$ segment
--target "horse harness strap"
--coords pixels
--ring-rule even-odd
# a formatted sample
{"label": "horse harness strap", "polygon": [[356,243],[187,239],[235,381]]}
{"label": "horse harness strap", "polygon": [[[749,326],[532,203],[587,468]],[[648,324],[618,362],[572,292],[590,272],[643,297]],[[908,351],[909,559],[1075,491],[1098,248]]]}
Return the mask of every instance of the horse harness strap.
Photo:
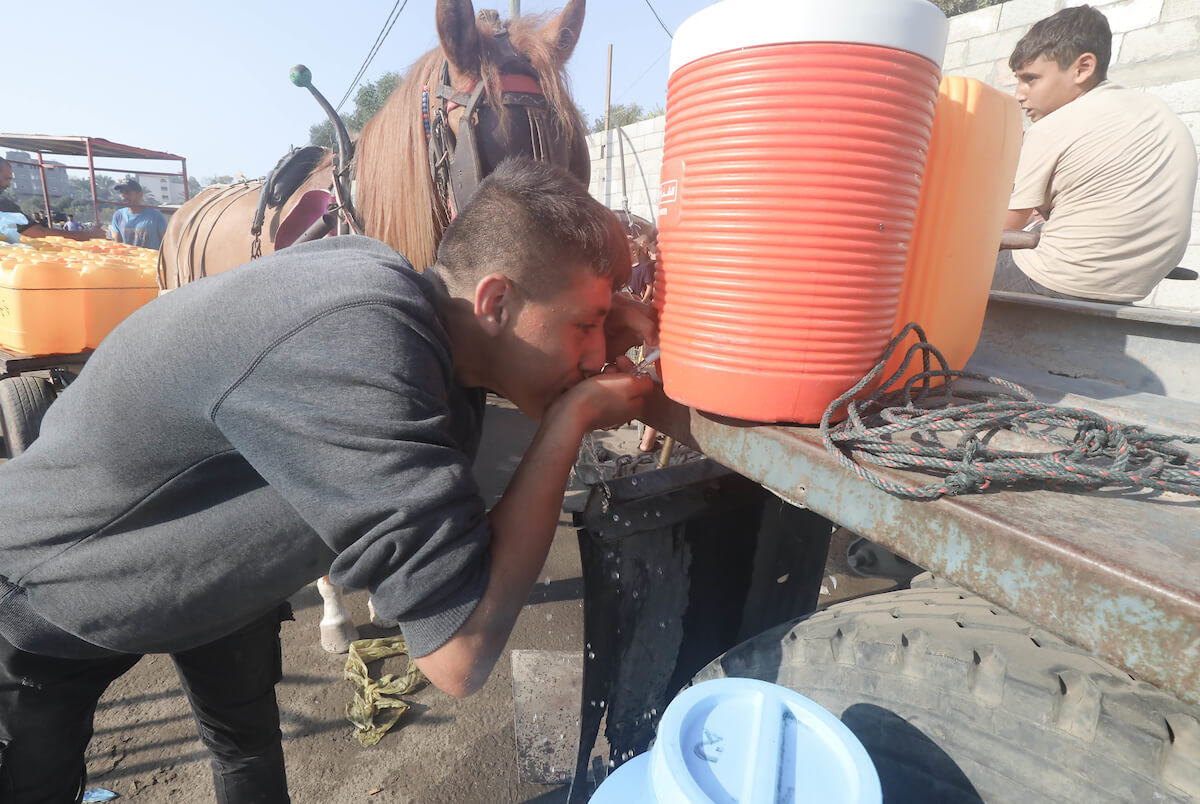
{"label": "horse harness strap", "polygon": [[258,202],[250,230],[254,238],[251,250],[251,260],[261,257],[261,234],[267,209],[280,208],[304,182],[324,155],[324,149],[318,146],[307,146],[302,148],[293,148],[279,160],[267,177],[260,190]]}
{"label": "horse harness strap", "polygon": [[[480,182],[493,165],[484,168],[476,128],[481,110],[479,102],[486,88],[481,80],[465,91],[450,86],[449,62],[443,61],[439,83],[434,92],[437,104],[429,104],[429,86],[424,87],[422,98],[422,114],[425,124],[430,172],[443,208],[443,219],[449,221],[472,197]],[[552,135],[544,119],[549,110],[549,105],[537,80],[531,76],[519,73],[505,73],[500,76],[502,94],[499,102],[504,106],[522,108],[528,116],[532,138],[531,151],[536,159],[566,164],[566,158],[556,159],[550,144]],[[449,126],[449,113],[460,106],[465,110],[456,136]]]}
{"label": "horse harness strap", "polygon": [[[259,180],[250,180],[223,186],[215,185],[213,194],[202,202],[184,218],[175,249],[174,262],[176,269],[176,282],[178,286],[194,281],[207,275],[205,260],[207,240],[220,217],[247,192],[252,192]],[[160,249],[158,263],[158,282],[160,291],[168,289],[166,270],[165,252]],[[203,246],[199,242],[205,223],[209,226],[205,232]]]}

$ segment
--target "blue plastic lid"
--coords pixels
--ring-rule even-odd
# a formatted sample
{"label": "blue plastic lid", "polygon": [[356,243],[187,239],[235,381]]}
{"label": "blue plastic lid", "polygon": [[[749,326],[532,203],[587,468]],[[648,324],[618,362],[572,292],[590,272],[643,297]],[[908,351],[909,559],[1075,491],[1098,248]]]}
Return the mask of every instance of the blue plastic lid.
{"label": "blue plastic lid", "polygon": [[679,694],[664,712],[653,748],[624,764],[603,782],[591,799],[594,804],[628,804],[633,801],[672,804],[810,802],[824,804],[880,804],[882,797],[878,775],[863,745],[838,718],[808,698],[786,688],[758,680],[730,678],[703,682]]}

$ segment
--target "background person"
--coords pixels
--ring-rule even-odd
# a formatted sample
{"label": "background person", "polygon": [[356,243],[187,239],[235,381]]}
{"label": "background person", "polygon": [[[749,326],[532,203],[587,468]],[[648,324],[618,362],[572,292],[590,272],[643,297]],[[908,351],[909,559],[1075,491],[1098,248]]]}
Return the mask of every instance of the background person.
{"label": "background person", "polygon": [[[627,226],[631,257],[633,264],[628,290],[634,297],[647,304],[652,303],[653,299],[655,275],[658,257],[657,240],[658,233],[656,228],[651,222],[636,216],[629,215]],[[644,425],[639,442],[639,449],[643,452],[654,452],[659,447],[659,432],[649,425]]]}
{"label": "background person", "polygon": [[[445,233],[434,268],[422,276],[382,242],[348,235],[295,246],[160,297],[124,321],[101,343],[79,376],[49,410],[30,450],[0,466],[0,756],[0,789],[6,801],[75,801],[98,697],[145,653],[171,653],[210,752],[218,802],[287,802],[278,708],[280,602],[328,570],[334,583],[371,590],[377,610],[400,621],[412,658],[433,684],[455,696],[469,695],[484,685],[546,559],[579,443],[588,431],[636,418],[653,381],[603,367],[609,358],[632,370],[621,353],[632,345],[613,333],[654,333],[643,308],[614,291],[628,280],[630,264],[624,233],[616,218],[563,170],[512,159],[492,172]],[[540,426],[500,501],[488,512],[471,472],[485,408],[486,388],[506,397]]]}
{"label": "background person", "polygon": [[654,225],[640,219],[633,222],[629,236],[631,255],[633,265],[629,287],[630,292],[638,299],[647,303],[652,300],[657,256],[657,231]]}
{"label": "background person", "polygon": [[1023,229],[1037,212],[1045,219],[1036,248],[999,252],[992,288],[1056,297],[1128,303],[1145,297],[1176,265],[1187,249],[1197,174],[1196,147],[1182,121],[1156,96],[1119,87],[1107,80],[1112,35],[1105,15],[1088,5],[1063,10],[1034,24],[1016,46],[1008,62],[1017,79],[1016,98],[1033,123],[1024,137],[1005,229]]}
{"label": "background person", "polygon": [[[95,238],[103,238],[106,234],[101,230],[59,231],[37,222],[38,217],[45,218],[37,212],[32,218],[26,217],[31,222],[17,227],[19,233],[26,236],[38,238],[53,235],[63,236],[75,240],[85,240]],[[13,178],[12,163],[0,156],[0,193],[4,193],[11,185]],[[0,195],[0,212],[7,212],[24,214],[16,202]]]}
{"label": "background person", "polygon": [[167,227],[166,217],[156,209],[144,205],[142,187],[134,180],[127,180],[114,188],[126,205],[115,212],[112,219],[111,230],[116,241],[150,249],[159,249]]}

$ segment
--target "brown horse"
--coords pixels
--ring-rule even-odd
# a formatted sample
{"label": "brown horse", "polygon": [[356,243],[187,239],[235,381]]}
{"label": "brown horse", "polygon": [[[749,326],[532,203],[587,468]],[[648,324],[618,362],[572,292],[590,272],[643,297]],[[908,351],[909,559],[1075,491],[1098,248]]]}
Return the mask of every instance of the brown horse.
{"label": "brown horse", "polygon": [[[439,85],[445,85],[450,101],[441,100],[451,154],[440,154],[443,164],[456,155],[460,163],[474,163],[474,182],[488,173],[506,155],[524,155],[556,162],[587,183],[590,167],[584,139],[586,128],[568,93],[564,65],[577,43],[585,11],[585,0],[571,0],[556,17],[522,17],[502,22],[493,10],[475,15],[471,0],[437,0],[436,19],[440,47],[422,56],[356,140],[352,165],[357,230],[388,244],[421,271],[433,263],[438,242],[460,198],[455,198],[447,176],[435,182],[430,158],[429,133],[422,106],[436,119]],[[207,188],[173,214],[160,251],[160,282],[166,290],[250,261],[255,238],[250,231],[263,181]],[[333,184],[334,156],[328,150],[297,189],[265,218],[258,250],[262,255],[276,250],[276,235],[309,191],[324,191]],[[469,122],[464,119],[473,92],[483,92]],[[529,112],[531,99],[538,103],[539,113]]]}

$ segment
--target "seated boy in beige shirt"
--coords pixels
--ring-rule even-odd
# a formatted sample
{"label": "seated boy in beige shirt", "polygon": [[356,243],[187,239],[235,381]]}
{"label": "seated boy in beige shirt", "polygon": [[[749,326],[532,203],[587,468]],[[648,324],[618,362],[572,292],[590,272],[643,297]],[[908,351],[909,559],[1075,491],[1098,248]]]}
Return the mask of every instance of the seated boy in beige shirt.
{"label": "seated boy in beige shirt", "polygon": [[1038,245],[1032,249],[1000,252],[992,287],[1054,297],[1128,303],[1145,297],[1179,262],[1187,247],[1197,175],[1196,147],[1182,121],[1158,97],[1114,85],[1106,79],[1111,50],[1111,32],[1105,16],[1092,7],[1082,6],[1063,10],[1036,23],[1017,44],[1008,62],[1018,81],[1015,96],[1033,123],[1025,135],[1004,228],[1023,229],[1038,212],[1045,220]]}

